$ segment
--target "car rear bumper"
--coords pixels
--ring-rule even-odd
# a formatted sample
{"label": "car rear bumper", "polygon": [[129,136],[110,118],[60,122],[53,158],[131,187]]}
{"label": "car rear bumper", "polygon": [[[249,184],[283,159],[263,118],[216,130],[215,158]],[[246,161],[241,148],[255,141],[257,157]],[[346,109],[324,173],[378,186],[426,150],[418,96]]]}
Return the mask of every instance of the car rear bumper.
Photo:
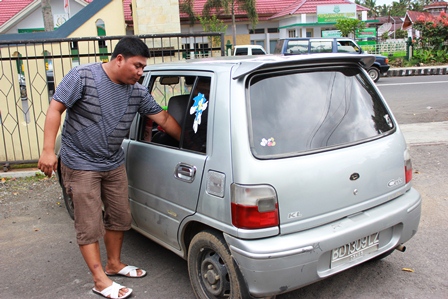
{"label": "car rear bumper", "polygon": [[[421,198],[419,193],[411,188],[407,193],[382,205],[352,216],[318,227],[296,233],[255,240],[244,240],[225,234],[225,238],[233,256],[239,267],[246,281],[250,293],[255,296],[271,296],[287,292],[317,281],[373,258],[394,248],[410,239],[417,231],[420,219],[421,207]],[[379,232],[379,248],[375,252],[367,253],[331,268],[332,250],[349,243],[372,234]]]}

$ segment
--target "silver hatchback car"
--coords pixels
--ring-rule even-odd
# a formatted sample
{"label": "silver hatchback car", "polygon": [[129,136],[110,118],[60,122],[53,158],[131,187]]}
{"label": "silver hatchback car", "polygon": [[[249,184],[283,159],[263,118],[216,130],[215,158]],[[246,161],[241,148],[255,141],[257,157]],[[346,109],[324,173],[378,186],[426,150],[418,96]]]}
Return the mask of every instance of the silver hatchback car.
{"label": "silver hatchback car", "polygon": [[412,166],[405,140],[387,104],[364,69],[375,61],[372,55],[330,55],[235,57],[198,60],[147,66],[143,82],[161,105],[165,106],[182,127],[181,142],[174,140],[144,116],[136,115],[129,136],[122,145],[126,155],[130,201],[134,229],[187,260],[192,287],[198,298],[237,298],[270,297],[299,288],[372,259],[380,259],[391,253],[416,234],[420,220],[421,196],[411,186]]}

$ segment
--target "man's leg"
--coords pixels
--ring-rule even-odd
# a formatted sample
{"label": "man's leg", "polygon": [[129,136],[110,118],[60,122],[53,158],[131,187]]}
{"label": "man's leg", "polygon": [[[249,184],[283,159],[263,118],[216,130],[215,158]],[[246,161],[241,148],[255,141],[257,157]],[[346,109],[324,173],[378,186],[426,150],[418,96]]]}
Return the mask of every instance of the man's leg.
{"label": "man's leg", "polygon": [[[104,218],[106,231],[105,233],[104,240],[107,252],[107,263],[105,269],[107,274],[116,274],[127,265],[121,262],[121,253],[124,236],[124,231],[131,229],[131,218],[128,195],[128,187],[126,171],[124,165],[122,165],[114,170],[110,171],[103,177],[101,193],[103,200],[105,212]],[[140,269],[137,269],[137,276],[143,276],[144,272]]]}
{"label": "man's leg", "polygon": [[[101,172],[73,170],[61,163],[61,168],[64,184],[68,194],[72,197],[75,209],[75,227],[77,234],[77,241],[82,255],[88,267],[92,274],[96,291],[102,291],[113,283],[105,274],[101,265],[100,249],[98,240],[105,234],[102,217],[101,198],[100,192]],[[119,295],[122,296],[126,294],[128,289],[124,288],[119,291]]]}
{"label": "man's leg", "polygon": [[[112,285],[113,281],[109,278],[107,276],[103,270],[101,263],[100,251],[99,242],[94,242],[96,243],[85,245],[79,245],[80,250],[83,257],[88,267],[91,272],[94,281],[95,289],[101,291],[108,287]],[[119,296],[123,296],[128,292],[128,288],[122,288],[119,292]]]}

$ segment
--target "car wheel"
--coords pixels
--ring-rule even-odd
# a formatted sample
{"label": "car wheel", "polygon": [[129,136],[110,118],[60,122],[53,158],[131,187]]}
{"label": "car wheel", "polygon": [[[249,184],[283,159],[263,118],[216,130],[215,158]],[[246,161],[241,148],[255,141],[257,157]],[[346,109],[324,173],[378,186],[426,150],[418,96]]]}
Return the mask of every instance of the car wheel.
{"label": "car wheel", "polygon": [[246,287],[239,271],[221,234],[211,230],[201,232],[194,236],[190,244],[188,255],[188,267],[189,275],[193,290],[197,298],[204,299],[231,298],[249,298],[245,291]]}
{"label": "car wheel", "polygon": [[368,70],[369,77],[370,76],[374,82],[377,82],[379,80],[380,76],[380,72],[377,68],[373,67]]}
{"label": "car wheel", "polygon": [[62,194],[66,208],[71,219],[74,219],[74,207],[72,199],[67,193],[63,183],[61,172],[61,160],[59,156],[58,160],[58,164],[57,173],[58,180],[62,190]]}
{"label": "car wheel", "polygon": [[71,197],[67,194],[64,186],[60,186],[62,187],[62,192],[66,208],[70,217],[74,220],[74,207],[73,202]]}

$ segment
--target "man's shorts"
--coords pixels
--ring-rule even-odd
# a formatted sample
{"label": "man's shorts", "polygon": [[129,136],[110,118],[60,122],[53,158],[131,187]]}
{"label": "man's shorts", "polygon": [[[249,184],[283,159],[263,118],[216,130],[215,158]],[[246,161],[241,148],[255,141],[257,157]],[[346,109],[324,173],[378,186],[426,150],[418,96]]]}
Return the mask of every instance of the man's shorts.
{"label": "man's shorts", "polygon": [[[74,216],[77,241],[78,245],[85,245],[94,243],[104,236],[105,230],[120,231],[130,230],[132,221],[128,199],[128,185],[126,171],[124,164],[113,170],[109,171],[95,171],[75,170],[68,167],[61,162],[61,170],[63,182],[66,192],[72,199],[74,207]],[[104,206],[104,217],[103,214],[103,204]]]}

